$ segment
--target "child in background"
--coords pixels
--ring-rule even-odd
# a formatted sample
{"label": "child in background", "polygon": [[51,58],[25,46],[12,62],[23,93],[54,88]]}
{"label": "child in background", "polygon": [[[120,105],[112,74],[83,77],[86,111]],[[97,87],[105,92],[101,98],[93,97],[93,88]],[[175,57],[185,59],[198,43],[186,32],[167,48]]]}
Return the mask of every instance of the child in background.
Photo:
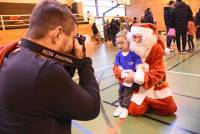
{"label": "child in background", "polygon": [[188,39],[189,51],[191,51],[195,49],[194,45],[194,41],[193,40],[196,30],[195,24],[194,21],[194,17],[192,17],[190,21],[189,19],[188,26],[188,32],[187,33]]}
{"label": "child in background", "polygon": [[135,83],[128,83],[123,80],[128,76],[130,72],[135,72],[136,70],[136,66],[137,66],[143,63],[141,59],[136,53],[129,51],[129,43],[127,39],[127,36],[128,30],[123,30],[117,33],[116,38],[116,43],[117,47],[121,50],[117,53],[116,57],[115,64],[113,69],[115,77],[119,80],[120,87],[119,90],[119,96],[118,101],[120,106],[117,108],[113,114],[113,116],[118,117],[118,116],[122,119],[127,117],[128,115],[128,107],[131,101],[131,97],[134,89],[139,87],[139,85]]}

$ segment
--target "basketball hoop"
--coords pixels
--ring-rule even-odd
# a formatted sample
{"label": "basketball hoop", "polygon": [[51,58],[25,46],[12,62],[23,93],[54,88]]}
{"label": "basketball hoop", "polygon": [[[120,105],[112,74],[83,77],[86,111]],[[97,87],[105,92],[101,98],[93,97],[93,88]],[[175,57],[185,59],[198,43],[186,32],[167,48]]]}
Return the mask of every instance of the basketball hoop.
{"label": "basketball hoop", "polygon": [[126,5],[131,5],[131,4],[130,0],[116,0],[117,4]]}

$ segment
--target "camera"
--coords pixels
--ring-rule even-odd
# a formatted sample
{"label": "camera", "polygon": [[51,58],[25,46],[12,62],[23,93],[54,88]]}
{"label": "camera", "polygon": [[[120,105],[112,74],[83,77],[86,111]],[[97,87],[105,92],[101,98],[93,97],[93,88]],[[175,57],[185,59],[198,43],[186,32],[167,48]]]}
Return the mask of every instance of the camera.
{"label": "camera", "polygon": [[80,45],[84,45],[85,43],[86,37],[82,35],[81,35],[78,33],[77,33],[75,38],[77,39]]}

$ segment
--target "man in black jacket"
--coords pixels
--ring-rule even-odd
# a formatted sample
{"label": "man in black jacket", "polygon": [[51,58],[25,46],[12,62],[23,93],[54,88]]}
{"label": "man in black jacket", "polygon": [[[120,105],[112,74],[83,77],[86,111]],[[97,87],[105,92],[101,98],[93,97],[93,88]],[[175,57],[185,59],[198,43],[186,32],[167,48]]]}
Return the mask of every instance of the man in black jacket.
{"label": "man in black jacket", "polygon": [[[177,1],[175,5],[175,7],[173,13],[173,26],[175,27],[176,33],[176,39],[177,47],[179,52],[186,53],[186,49],[185,51],[186,45],[186,37],[188,22],[191,19],[192,15],[192,11],[189,5],[188,5],[184,2],[181,0],[175,0]],[[182,36],[182,52],[181,50],[181,46],[180,39]]]}
{"label": "man in black jacket", "polygon": [[195,24],[197,28],[196,35],[196,39],[200,39],[200,7],[199,10],[196,14],[195,17]]}
{"label": "man in black jacket", "polygon": [[[84,55],[83,48],[74,38],[77,28],[77,23],[75,18],[71,11],[61,4],[55,1],[51,1],[47,0],[37,4],[32,13],[30,20],[30,27],[24,39],[22,39],[20,43],[13,43],[1,46],[0,49],[0,134],[71,134],[71,120],[91,120],[98,116],[100,109],[100,103],[99,88],[93,72],[92,63],[91,57],[93,44],[86,37],[85,46],[86,50]],[[54,59],[48,58],[36,52],[33,48],[41,48],[45,47],[42,52],[50,56],[53,56],[55,51],[64,54],[62,55],[69,54],[73,51],[73,55],[79,60],[81,64],[77,66],[79,78],[79,84],[75,83],[72,79],[70,74],[72,69],[68,66],[64,68],[62,63]],[[63,58],[60,55],[56,58]],[[27,46],[33,46],[31,48]]]}
{"label": "man in black jacket", "polygon": [[[168,4],[164,7],[164,20],[166,28],[166,33],[168,33],[170,27],[171,29],[172,26],[173,12],[174,5],[174,1],[172,0],[170,0]],[[167,43],[167,47],[170,48],[170,46],[172,39],[171,37],[167,36],[166,41]]]}
{"label": "man in black jacket", "polygon": [[154,24],[154,20],[153,15],[151,9],[152,8],[147,8],[145,11],[144,19],[144,23],[150,23]]}

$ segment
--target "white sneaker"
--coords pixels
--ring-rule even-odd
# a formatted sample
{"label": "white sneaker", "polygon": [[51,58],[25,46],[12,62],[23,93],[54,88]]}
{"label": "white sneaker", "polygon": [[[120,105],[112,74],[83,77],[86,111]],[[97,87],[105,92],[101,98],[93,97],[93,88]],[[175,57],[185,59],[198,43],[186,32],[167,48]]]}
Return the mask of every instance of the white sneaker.
{"label": "white sneaker", "polygon": [[128,114],[128,109],[126,108],[122,108],[122,112],[120,113],[119,118],[123,119],[127,118]]}
{"label": "white sneaker", "polygon": [[114,111],[113,116],[118,117],[122,111],[124,109],[120,106]]}

